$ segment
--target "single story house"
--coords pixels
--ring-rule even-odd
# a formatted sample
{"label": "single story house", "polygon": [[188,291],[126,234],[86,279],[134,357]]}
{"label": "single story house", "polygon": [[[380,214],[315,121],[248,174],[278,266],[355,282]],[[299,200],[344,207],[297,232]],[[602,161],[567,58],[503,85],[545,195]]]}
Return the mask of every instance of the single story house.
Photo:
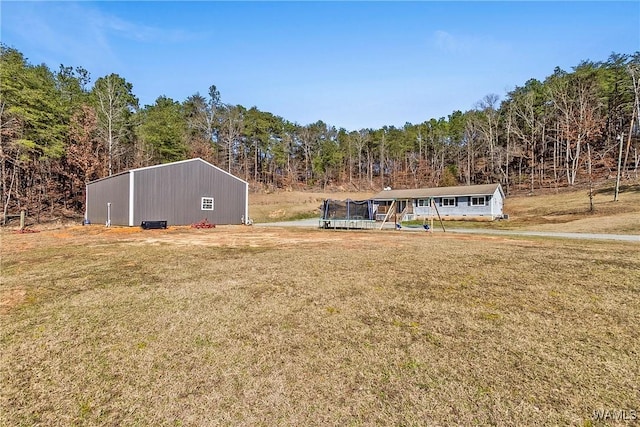
{"label": "single story house", "polygon": [[397,190],[384,190],[373,197],[376,209],[376,220],[392,220],[391,215],[398,221],[420,219],[439,215],[444,218],[451,219],[485,219],[492,220],[504,218],[503,207],[505,196],[500,183],[478,185]]}
{"label": "single story house", "polygon": [[88,183],[86,187],[86,203],[85,222],[138,227],[144,221],[166,221],[166,225],[189,225],[205,220],[214,224],[241,224],[248,215],[248,183],[199,158],[134,169]]}

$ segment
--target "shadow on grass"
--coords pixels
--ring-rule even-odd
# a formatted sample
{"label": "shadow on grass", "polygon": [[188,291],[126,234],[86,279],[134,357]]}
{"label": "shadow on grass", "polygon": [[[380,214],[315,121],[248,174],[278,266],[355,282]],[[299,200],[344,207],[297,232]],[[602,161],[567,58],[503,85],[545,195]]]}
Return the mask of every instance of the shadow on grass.
{"label": "shadow on grass", "polygon": [[[634,184],[621,184],[619,190],[620,193],[640,193],[640,184]],[[615,192],[615,187],[606,187],[608,188],[603,188],[595,190],[593,194],[613,195]]]}

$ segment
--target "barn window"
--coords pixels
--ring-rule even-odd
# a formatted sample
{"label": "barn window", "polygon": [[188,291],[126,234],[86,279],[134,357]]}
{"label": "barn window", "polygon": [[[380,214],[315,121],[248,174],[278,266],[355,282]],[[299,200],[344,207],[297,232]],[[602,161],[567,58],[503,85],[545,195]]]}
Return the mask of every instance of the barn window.
{"label": "barn window", "polygon": [[456,206],[456,202],[455,198],[442,198],[442,206]]}
{"label": "barn window", "polygon": [[201,200],[201,210],[214,210],[214,198],[212,197],[202,197]]}
{"label": "barn window", "polygon": [[486,200],[484,196],[481,196],[477,197],[471,197],[471,205],[474,206],[485,206],[486,204]]}

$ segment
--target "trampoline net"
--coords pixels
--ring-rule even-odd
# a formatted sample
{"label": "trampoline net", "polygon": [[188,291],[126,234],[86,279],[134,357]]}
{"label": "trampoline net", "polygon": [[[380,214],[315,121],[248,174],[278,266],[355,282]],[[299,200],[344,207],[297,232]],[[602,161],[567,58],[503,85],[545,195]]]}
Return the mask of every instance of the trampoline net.
{"label": "trampoline net", "polygon": [[322,219],[325,220],[335,219],[358,220],[374,220],[373,202],[369,200],[361,201],[356,201],[349,199],[343,201],[327,199],[323,202],[322,209]]}

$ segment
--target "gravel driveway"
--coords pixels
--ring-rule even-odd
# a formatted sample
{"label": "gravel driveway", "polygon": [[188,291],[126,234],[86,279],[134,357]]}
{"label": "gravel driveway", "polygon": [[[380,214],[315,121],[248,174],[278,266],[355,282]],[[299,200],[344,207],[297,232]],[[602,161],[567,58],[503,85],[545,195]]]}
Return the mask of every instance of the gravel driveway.
{"label": "gravel driveway", "polygon": [[[477,229],[448,229],[447,232],[469,234],[485,234],[502,235],[525,236],[537,236],[557,238],[581,239],[596,240],[611,240],[635,242],[640,243],[640,235],[607,234],[581,233],[548,232],[544,231],[529,231]],[[303,220],[268,223],[256,223],[255,226],[290,227],[300,227],[319,228],[319,218],[312,218]],[[405,227],[401,230],[414,232],[419,231],[423,232],[423,228],[411,228]],[[385,224],[385,228],[393,228],[393,223]],[[434,232],[442,232],[440,228],[434,226]]]}

